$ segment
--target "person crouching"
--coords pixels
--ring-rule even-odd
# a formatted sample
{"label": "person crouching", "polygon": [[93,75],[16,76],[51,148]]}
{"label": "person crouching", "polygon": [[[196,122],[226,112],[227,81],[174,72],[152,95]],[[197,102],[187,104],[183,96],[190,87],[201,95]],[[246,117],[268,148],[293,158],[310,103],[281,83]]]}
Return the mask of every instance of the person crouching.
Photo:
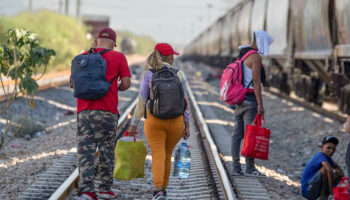
{"label": "person crouching", "polygon": [[333,186],[336,186],[340,181],[344,174],[342,170],[331,158],[336,150],[336,146],[337,146],[339,142],[337,138],[332,136],[326,136],[322,142],[321,148],[321,152],[316,153],[307,163],[302,174],[301,181],[301,190],[302,196],[306,198],[311,200],[316,199],[320,197],[320,199],[328,199],[328,196],[333,193]]}

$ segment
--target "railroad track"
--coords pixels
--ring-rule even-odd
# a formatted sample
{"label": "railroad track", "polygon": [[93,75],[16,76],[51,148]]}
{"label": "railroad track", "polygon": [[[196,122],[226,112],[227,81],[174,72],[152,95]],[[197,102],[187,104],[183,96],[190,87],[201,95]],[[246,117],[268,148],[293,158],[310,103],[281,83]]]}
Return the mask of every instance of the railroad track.
{"label": "railroad track", "polygon": [[[191,156],[192,154],[190,177],[187,179],[179,179],[171,176],[168,188],[167,187],[168,199],[236,199],[237,195],[232,188],[231,181],[214,142],[207,127],[196,101],[190,89],[190,96],[193,107],[192,111],[194,118],[191,124],[191,137],[188,142],[191,147]],[[17,199],[22,200],[35,199],[39,200],[46,199],[74,199],[77,195],[78,170],[76,167],[77,159],[75,153],[71,153],[66,155],[53,164],[53,166],[39,177],[36,182],[20,195]],[[152,174],[150,169],[151,163],[150,155],[148,155],[146,160],[145,175],[145,179],[136,179],[129,182],[125,181],[115,180],[112,189],[117,195],[117,199],[150,199],[152,188]],[[130,114],[136,104],[135,99],[123,114],[119,120],[117,133],[119,138],[128,125],[131,118]],[[135,191],[123,188],[126,184],[139,189]],[[146,188],[147,193],[144,193],[141,188]],[[98,184],[100,180],[96,180],[95,184]]]}
{"label": "railroad track", "polygon": [[[191,138],[188,143],[191,147],[192,156],[190,178],[184,180],[171,177],[167,191],[168,195],[168,199],[271,199],[266,191],[256,177],[232,177],[230,174],[232,162],[224,158],[217,145],[215,140],[212,135],[213,130],[207,126],[207,122],[203,116],[191,88],[189,87],[189,93],[191,98],[192,112]],[[49,170],[39,176],[36,182],[20,195],[17,199],[76,199],[78,192],[76,187],[78,179],[77,159],[75,153],[70,153],[55,162]],[[123,181],[115,180],[112,189],[117,195],[117,199],[150,199],[152,192],[152,174],[150,169],[152,156],[148,155],[146,160],[145,169],[145,178],[128,181]],[[129,123],[131,111],[135,105],[136,100],[134,100],[119,120],[118,130],[119,138]],[[95,184],[100,183],[97,179]]]}

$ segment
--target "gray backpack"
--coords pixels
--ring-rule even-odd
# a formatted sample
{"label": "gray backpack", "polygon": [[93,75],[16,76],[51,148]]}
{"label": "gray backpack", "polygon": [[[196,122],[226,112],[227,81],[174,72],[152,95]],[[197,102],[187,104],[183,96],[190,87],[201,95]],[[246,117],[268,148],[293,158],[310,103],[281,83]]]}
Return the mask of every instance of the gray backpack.
{"label": "gray backpack", "polygon": [[112,82],[113,82],[114,78],[109,82],[106,79],[106,74],[107,64],[101,55],[110,49],[104,49],[98,53],[96,49],[92,48],[88,52],[88,54],[84,54],[76,56],[72,61],[71,68],[72,79],[74,88],[74,92],[73,96],[80,99],[85,99],[89,100],[101,98],[106,95]]}
{"label": "gray backpack", "polygon": [[186,108],[186,102],[184,98],[184,93],[183,89],[182,84],[177,75],[178,70],[172,68],[164,67],[157,71],[150,70],[154,73],[153,74],[151,83],[150,96],[150,111],[152,115],[158,118],[165,119],[175,118],[183,115]]}

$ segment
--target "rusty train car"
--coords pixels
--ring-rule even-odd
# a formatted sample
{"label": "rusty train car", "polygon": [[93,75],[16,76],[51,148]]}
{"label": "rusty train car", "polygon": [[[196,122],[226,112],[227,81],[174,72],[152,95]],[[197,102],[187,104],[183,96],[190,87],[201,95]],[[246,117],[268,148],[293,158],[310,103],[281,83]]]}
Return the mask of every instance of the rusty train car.
{"label": "rusty train car", "polygon": [[274,42],[271,46],[269,56],[264,58],[263,62],[268,74],[268,81],[270,85],[287,94],[293,92],[298,96],[310,102],[321,105],[324,100],[330,100],[337,101],[339,109],[345,113],[350,106],[350,0],[243,0],[220,18],[185,47],[183,59],[188,59],[208,63],[209,65],[223,68],[239,54],[238,46],[244,44],[251,44],[251,35],[254,30],[265,30],[274,38]]}

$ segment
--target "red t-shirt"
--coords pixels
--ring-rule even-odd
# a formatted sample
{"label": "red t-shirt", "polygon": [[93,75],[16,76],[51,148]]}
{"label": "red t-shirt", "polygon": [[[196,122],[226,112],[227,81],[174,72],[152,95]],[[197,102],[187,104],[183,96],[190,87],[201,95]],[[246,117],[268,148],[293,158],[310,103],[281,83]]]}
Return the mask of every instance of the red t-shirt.
{"label": "red t-shirt", "polygon": [[[103,97],[99,99],[89,100],[77,99],[77,113],[78,113],[84,110],[101,110],[108,111],[113,113],[118,114],[118,88],[117,84],[119,79],[125,77],[129,77],[131,76],[126,58],[122,53],[115,51],[111,50],[102,54],[102,57],[106,60],[107,64],[106,75],[106,79],[110,82],[114,77],[114,79],[110,86],[108,93]],[[104,48],[96,48],[99,53]],[[82,53],[86,54],[87,52]]]}

